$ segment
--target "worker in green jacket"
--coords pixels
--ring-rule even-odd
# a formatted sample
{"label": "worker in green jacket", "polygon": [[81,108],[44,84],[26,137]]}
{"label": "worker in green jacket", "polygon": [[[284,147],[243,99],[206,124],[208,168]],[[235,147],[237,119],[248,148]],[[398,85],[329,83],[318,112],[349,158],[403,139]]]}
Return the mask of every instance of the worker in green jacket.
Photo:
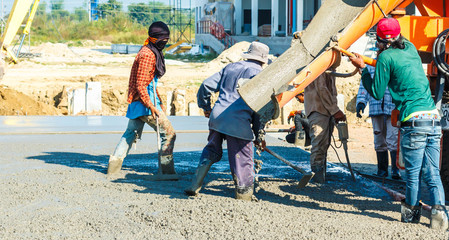
{"label": "worker in green jacket", "polygon": [[379,50],[374,78],[372,78],[359,54],[351,58],[353,65],[362,69],[362,79],[363,85],[370,95],[379,101],[384,95],[385,90],[388,85],[395,106],[400,112],[399,118],[400,122],[400,145],[405,165],[406,177],[406,198],[401,205],[401,222],[418,223],[421,215],[420,192],[420,183],[421,179],[427,184],[430,195],[430,199],[432,207],[431,218],[431,228],[448,230],[448,220],[445,205],[445,197],[439,171],[441,129],[439,113],[432,98],[428,80],[422,66],[422,61],[415,46],[401,35],[399,22],[393,18],[384,18],[377,24],[377,43]]}

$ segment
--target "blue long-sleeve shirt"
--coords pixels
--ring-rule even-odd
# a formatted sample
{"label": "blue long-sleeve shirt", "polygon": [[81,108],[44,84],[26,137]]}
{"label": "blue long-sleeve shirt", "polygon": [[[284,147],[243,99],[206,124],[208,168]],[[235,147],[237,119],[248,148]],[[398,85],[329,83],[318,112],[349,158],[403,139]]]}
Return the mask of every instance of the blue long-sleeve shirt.
{"label": "blue long-sleeve shirt", "polygon": [[[386,89],[383,97],[381,100],[377,100],[371,96],[369,94],[367,90],[366,90],[361,81],[359,88],[356,101],[356,105],[360,103],[362,103],[366,106],[368,102],[369,104],[369,115],[370,117],[374,116],[383,115],[391,115],[391,112],[394,110],[395,106],[393,102],[392,101],[392,97],[387,87]],[[374,74],[375,68],[371,66],[367,66],[367,69],[371,75],[372,78],[374,78]]]}
{"label": "blue long-sleeve shirt", "polygon": [[210,115],[209,124],[209,129],[234,137],[247,140],[254,140],[257,135],[259,127],[259,119],[257,115],[243,100],[237,91],[238,80],[242,78],[251,78],[263,70],[259,63],[248,60],[234,63],[228,65],[219,72],[204,80],[197,93],[197,101],[200,108],[207,111],[211,110],[211,103],[210,99],[213,92],[220,92]]}

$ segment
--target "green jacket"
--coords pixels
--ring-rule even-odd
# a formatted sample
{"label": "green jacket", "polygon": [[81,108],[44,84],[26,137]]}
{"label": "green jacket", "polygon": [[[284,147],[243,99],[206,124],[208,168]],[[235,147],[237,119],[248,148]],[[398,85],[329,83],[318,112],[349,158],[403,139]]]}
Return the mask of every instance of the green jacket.
{"label": "green jacket", "polygon": [[422,62],[414,45],[405,39],[405,49],[400,49],[390,48],[384,51],[378,56],[374,78],[373,80],[366,68],[363,72],[362,77],[363,85],[370,95],[378,100],[382,99],[386,88],[388,85],[393,101],[400,113],[399,120],[405,121],[414,113],[424,111],[432,111],[436,109],[434,102],[432,98],[428,80],[422,66]]}

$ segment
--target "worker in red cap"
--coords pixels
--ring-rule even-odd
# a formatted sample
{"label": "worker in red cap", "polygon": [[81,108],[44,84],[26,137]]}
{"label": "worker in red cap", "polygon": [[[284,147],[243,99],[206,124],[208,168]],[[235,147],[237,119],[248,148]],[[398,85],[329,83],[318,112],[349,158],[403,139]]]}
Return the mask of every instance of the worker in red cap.
{"label": "worker in red cap", "polygon": [[401,205],[401,222],[418,223],[421,215],[420,192],[420,183],[421,179],[427,184],[432,207],[431,216],[431,228],[447,230],[448,226],[447,212],[445,208],[445,196],[439,172],[440,144],[441,134],[440,118],[439,113],[432,98],[428,80],[422,66],[422,61],[415,46],[401,35],[399,22],[393,18],[384,18],[377,24],[377,44],[379,48],[375,73],[373,79],[365,67],[365,63],[359,54],[351,58],[353,65],[362,69],[362,79],[363,85],[370,95],[379,101],[383,96],[388,85],[395,106],[400,112],[399,116],[401,137],[400,141],[402,154],[405,165],[406,177],[406,198]]}

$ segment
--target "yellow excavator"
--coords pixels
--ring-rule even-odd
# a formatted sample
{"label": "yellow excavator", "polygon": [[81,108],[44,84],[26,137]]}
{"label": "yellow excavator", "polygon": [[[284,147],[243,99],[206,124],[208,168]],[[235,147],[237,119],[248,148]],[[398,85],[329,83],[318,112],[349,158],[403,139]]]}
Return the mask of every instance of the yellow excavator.
{"label": "yellow excavator", "polygon": [[[248,106],[258,113],[265,122],[278,117],[281,108],[298,94],[339,59],[341,52],[346,50],[358,39],[382,19],[388,15],[397,19],[401,27],[401,34],[415,45],[421,57],[423,64],[427,64],[427,74],[436,105],[442,112],[443,145],[440,165],[441,167],[441,175],[447,198],[449,198],[449,83],[449,48],[446,41],[449,36],[449,0],[326,0],[308,26],[300,35],[298,40],[274,62],[253,78],[242,80],[239,85],[239,93]],[[407,15],[404,8],[413,3],[419,11],[422,16]],[[371,65],[375,65],[375,61],[369,61],[364,61]]]}
{"label": "yellow excavator", "polygon": [[[26,36],[29,34],[32,22],[36,13],[40,0],[15,0],[7,21],[3,34],[0,41],[1,45],[0,56],[1,54],[0,63],[0,81],[6,72],[6,69],[9,64],[14,64],[18,62],[18,54],[20,51]],[[21,35],[19,46],[16,52],[12,51],[14,46],[11,45],[24,21],[27,16],[26,24],[22,32],[22,37]]]}

